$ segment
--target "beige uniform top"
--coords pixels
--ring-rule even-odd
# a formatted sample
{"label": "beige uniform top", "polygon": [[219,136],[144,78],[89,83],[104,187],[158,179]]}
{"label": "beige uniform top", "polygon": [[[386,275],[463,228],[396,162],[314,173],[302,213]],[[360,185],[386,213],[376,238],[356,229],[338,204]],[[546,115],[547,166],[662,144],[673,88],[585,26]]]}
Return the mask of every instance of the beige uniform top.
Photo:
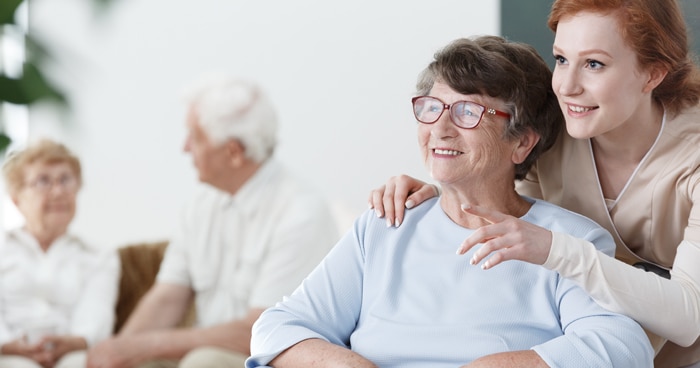
{"label": "beige uniform top", "polygon": [[[591,218],[610,231],[617,243],[616,258],[630,265],[640,261],[650,262],[671,269],[671,280],[626,265],[597,252],[592,245],[562,234],[555,234],[551,251],[545,266],[581,284],[599,304],[613,311],[625,314],[635,319],[648,331],[682,345],[692,344],[700,334],[700,107],[686,110],[672,119],[664,120],[657,140],[641,162],[616,200],[607,202],[602,194],[589,139],[574,139],[564,133],[552,149],[542,156],[525,180],[516,184],[518,191],[522,194],[544,199]],[[679,362],[691,363],[700,359],[700,342],[696,348],[684,349],[682,355],[676,347],[672,358]],[[658,352],[664,339],[650,335]],[[669,343],[663,349],[672,348],[673,344]]]}

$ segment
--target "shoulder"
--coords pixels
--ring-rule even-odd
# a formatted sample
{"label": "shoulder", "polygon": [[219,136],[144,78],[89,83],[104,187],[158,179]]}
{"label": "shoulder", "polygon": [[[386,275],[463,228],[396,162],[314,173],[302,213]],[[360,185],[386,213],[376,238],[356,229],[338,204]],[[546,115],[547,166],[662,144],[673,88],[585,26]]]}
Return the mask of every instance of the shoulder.
{"label": "shoulder", "polygon": [[664,126],[662,136],[671,137],[676,139],[675,144],[680,144],[688,148],[692,148],[695,152],[700,152],[697,148],[700,143],[700,105],[685,109],[674,116],[668,116]]}
{"label": "shoulder", "polygon": [[[320,189],[312,183],[301,177],[276,161],[270,161],[264,166],[265,184],[259,188],[264,191],[264,197],[268,199],[264,202],[268,202],[272,205],[285,207],[293,211],[298,210],[319,211],[328,214],[330,207],[327,200]],[[267,201],[273,197],[273,201]]]}
{"label": "shoulder", "polygon": [[591,234],[591,232],[602,232],[607,234],[607,231],[601,226],[591,219],[587,217],[554,204],[543,200],[527,198],[530,202],[534,202],[532,208],[522,219],[550,230],[566,233],[576,237],[585,237]]}
{"label": "shoulder", "polygon": [[87,255],[91,257],[102,258],[115,256],[119,253],[117,250],[112,248],[106,249],[90,243],[86,242],[81,238],[73,234],[66,234],[63,239],[68,245]]}
{"label": "shoulder", "polygon": [[202,183],[198,183],[192,195],[185,201],[181,212],[187,217],[201,217],[201,213],[204,211],[210,211],[215,208],[218,208],[223,205],[229,200],[231,196],[224,192],[207,184]]}
{"label": "shoulder", "polygon": [[667,117],[667,121],[664,123],[663,130],[658,140],[655,145],[653,154],[655,162],[674,162],[673,166],[667,164],[659,166],[664,176],[685,177],[689,178],[688,183],[693,183],[697,185],[700,181],[700,137],[700,106],[684,109],[674,117]]}

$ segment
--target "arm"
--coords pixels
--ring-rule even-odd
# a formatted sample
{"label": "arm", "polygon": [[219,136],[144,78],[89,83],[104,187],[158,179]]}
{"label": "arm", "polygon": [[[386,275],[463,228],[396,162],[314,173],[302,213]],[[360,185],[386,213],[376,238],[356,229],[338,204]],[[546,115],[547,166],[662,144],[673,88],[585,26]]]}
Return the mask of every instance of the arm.
{"label": "arm", "polygon": [[374,208],[375,212],[378,217],[385,217],[388,225],[393,225],[397,227],[403,222],[405,208],[411,208],[431,198],[440,195],[438,187],[424,182],[406,175],[401,175],[397,177],[391,177],[385,185],[371,191],[368,201],[370,208]]}
{"label": "arm", "polygon": [[218,347],[250,355],[250,339],[252,326],[262,312],[261,308],[249,312],[244,318],[205,328],[166,329],[152,330],[135,335],[119,336],[123,340],[133,340],[140,345],[147,347],[140,355],[148,360],[155,359],[179,359],[196,348],[204,346]]}
{"label": "arm", "polygon": [[183,319],[194,298],[194,292],[188,287],[172,284],[157,282],[143,297],[127,321],[120,334],[124,336],[134,335],[143,332],[166,328],[172,328]]}
{"label": "arm", "polygon": [[587,293],[568,279],[559,276],[557,283],[555,299],[549,302],[556,303],[563,335],[531,348],[550,366],[555,367],[579,366],[583,361],[588,367],[652,367],[654,352],[645,332],[633,319],[608,311],[593,301]]}
{"label": "arm", "polygon": [[547,368],[549,367],[536,352],[530,350],[526,351],[517,351],[498,353],[485,356],[477,359],[468,364],[461,367],[462,368],[520,368],[524,367],[531,368]]}
{"label": "arm", "polygon": [[[570,366],[577,359],[588,362],[593,366],[607,366],[605,362],[614,362],[613,366],[628,366],[643,367],[651,365],[652,353],[647,337],[635,322],[628,318],[604,310],[570,279],[560,278],[556,303],[558,307],[564,336],[554,339],[535,348],[538,354],[551,366]],[[587,228],[569,222],[568,228],[584,239],[579,239],[559,231],[567,231],[567,227],[561,227],[564,223],[549,225],[553,231],[548,230],[514,217],[480,207],[468,206],[464,210],[481,217],[492,223],[477,230],[465,241],[470,247],[478,243],[484,244],[476,253],[484,252],[476,258],[480,261],[484,255],[494,252],[484,264],[485,268],[490,268],[507,259],[516,259],[534,263],[545,262],[549,251],[562,237],[574,241],[588,244],[595,254],[613,260],[614,243],[609,233],[591,223]],[[583,269],[578,271],[581,278],[588,279],[588,269]],[[568,243],[565,249],[574,251],[579,248],[577,244]],[[581,256],[574,258],[577,264],[584,262],[590,257]],[[595,248],[594,243],[601,249],[609,253],[607,256]],[[595,284],[604,284],[606,280],[591,281]],[[639,359],[634,362],[628,359]]]}
{"label": "arm", "polygon": [[[700,247],[685,241],[678,250],[671,280],[667,280],[655,274],[628,265],[600,252],[590,241],[579,239],[563,233],[551,232],[520,220],[480,207],[472,206],[463,208],[467,212],[480,216],[493,224],[481,228],[463,242],[457,253],[463,254],[478,244],[483,243],[482,247],[476,251],[469,263],[477,264],[489,255],[481,268],[489,269],[507,260],[519,260],[542,265],[572,280],[590,294],[594,300],[608,310],[630,316],[652,332],[679,344],[687,346],[696,340],[700,323],[700,289],[698,285],[700,274],[692,265],[700,262]],[[667,317],[659,318],[660,313]]]}
{"label": "arm", "polygon": [[336,368],[378,368],[375,364],[356,353],[343,347],[335,345],[323,340],[317,339],[309,339],[300,342],[294,345],[279,355],[270,363],[270,367],[281,368],[303,368],[307,367],[312,368],[316,367],[321,368],[329,367]]}
{"label": "arm", "polygon": [[245,318],[201,329],[163,329],[149,330],[127,335],[122,335],[99,344],[88,352],[88,368],[98,367],[109,368],[124,368],[136,366],[147,361],[159,359],[174,360],[180,359],[189,352],[196,348],[204,346],[213,346],[249,354],[250,339],[252,326],[262,311],[259,309],[251,311]]}
{"label": "arm", "polygon": [[165,339],[170,334],[175,334],[179,332],[172,328],[182,320],[193,299],[193,291],[187,287],[172,284],[157,282],[143,297],[130,317],[118,336],[101,342],[91,348],[88,352],[87,367],[130,367],[142,362],[158,357],[164,345],[169,345],[170,341]]}
{"label": "arm", "polygon": [[[338,243],[289,298],[264,312],[253,327],[253,335],[251,341],[251,356],[249,366],[264,366],[284,352],[290,362],[294,363],[298,353],[303,354],[310,347],[317,348],[321,346],[325,361],[351,356],[348,346],[350,337],[358,320],[361,308],[364,259],[359,244],[359,235],[355,232],[350,232]],[[338,347],[332,349],[319,342],[299,344],[310,339],[317,339]],[[276,367],[282,367],[289,361],[285,358],[276,363]],[[308,359],[318,358],[314,355]]]}
{"label": "arm", "polygon": [[558,272],[564,277],[571,279],[589,293],[597,303],[614,312],[624,314],[634,319],[647,329],[682,346],[690,346],[700,334],[700,270],[697,266],[700,262],[700,245],[684,240],[678,248],[670,280],[642,270],[615,259],[597,250],[591,242],[557,232],[553,233],[511,217],[480,207],[472,206],[464,208],[467,212],[481,216],[493,224],[481,228],[464,241],[457,253],[463,254],[476,245],[484,243],[469,262],[475,265],[490,254],[483,267],[489,269],[504,261],[515,259],[537,264]]}
{"label": "arm", "polygon": [[85,274],[80,298],[73,309],[69,334],[75,337],[82,337],[84,341],[78,345],[76,339],[68,339],[59,344],[68,350],[64,353],[85,348],[84,344],[91,345],[112,335],[114,324],[120,272],[118,252],[114,250],[100,254],[96,257],[91,270]]}
{"label": "arm", "polygon": [[666,338],[682,346],[688,346],[695,341],[700,333],[700,273],[700,245],[689,241],[683,241],[678,248],[670,280],[634,267],[596,251],[592,243],[555,233],[552,250],[544,266],[550,269],[558,271],[562,276],[570,278],[585,289],[600,304],[607,309],[630,316],[651,332]]}

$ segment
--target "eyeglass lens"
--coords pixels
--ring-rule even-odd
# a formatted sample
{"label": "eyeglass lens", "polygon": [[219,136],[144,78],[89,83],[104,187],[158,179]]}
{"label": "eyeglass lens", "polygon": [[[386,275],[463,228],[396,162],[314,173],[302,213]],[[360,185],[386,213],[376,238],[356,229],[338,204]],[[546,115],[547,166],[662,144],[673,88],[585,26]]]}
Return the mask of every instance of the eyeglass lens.
{"label": "eyeglass lens", "polygon": [[449,109],[450,116],[455,124],[464,128],[473,128],[478,124],[484,111],[484,107],[475,103],[467,101],[460,101],[456,102],[451,105],[446,105],[441,101],[432,97],[424,96],[416,99],[413,104],[415,117],[419,122],[429,124],[435,123],[443,113],[446,108]]}
{"label": "eyeglass lens", "polygon": [[66,174],[55,178],[50,177],[45,175],[41,175],[34,180],[29,183],[29,186],[37,190],[42,191],[47,191],[54,185],[66,190],[74,190],[77,186],[77,180],[75,176]]}

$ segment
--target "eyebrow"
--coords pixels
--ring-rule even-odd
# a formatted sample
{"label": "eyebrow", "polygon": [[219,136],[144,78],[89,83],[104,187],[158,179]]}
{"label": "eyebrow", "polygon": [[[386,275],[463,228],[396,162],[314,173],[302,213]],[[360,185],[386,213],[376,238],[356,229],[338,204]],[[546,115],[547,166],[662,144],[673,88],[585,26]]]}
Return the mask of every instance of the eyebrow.
{"label": "eyebrow", "polygon": [[[611,55],[607,52],[601,49],[592,49],[588,50],[585,50],[581,52],[578,53],[578,56],[585,56],[590,55],[601,54],[606,56],[612,58],[612,55]],[[553,47],[553,51],[556,53],[563,53],[561,49],[559,49],[555,44]]]}

